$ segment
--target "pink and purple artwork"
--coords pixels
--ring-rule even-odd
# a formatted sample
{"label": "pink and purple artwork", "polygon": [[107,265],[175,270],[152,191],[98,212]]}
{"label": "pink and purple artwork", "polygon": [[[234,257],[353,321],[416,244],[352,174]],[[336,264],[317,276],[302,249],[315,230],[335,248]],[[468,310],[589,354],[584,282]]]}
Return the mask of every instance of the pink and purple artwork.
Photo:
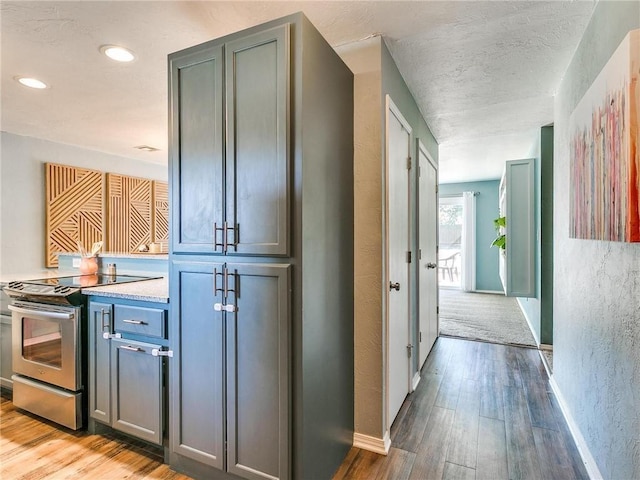
{"label": "pink and purple artwork", "polygon": [[640,242],[640,153],[639,148],[640,118],[640,29],[628,33],[572,113],[570,119],[570,236],[574,238],[632,242]]}

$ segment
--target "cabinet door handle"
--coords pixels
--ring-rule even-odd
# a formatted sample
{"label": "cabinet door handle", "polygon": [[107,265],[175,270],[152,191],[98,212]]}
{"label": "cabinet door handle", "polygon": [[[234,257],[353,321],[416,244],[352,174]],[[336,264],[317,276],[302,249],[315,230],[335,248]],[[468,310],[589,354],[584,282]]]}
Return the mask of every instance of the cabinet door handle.
{"label": "cabinet door handle", "polygon": [[430,262],[426,264],[426,268],[431,269],[435,269],[437,266],[437,264],[432,262]]}
{"label": "cabinet door handle", "polygon": [[145,350],[141,348],[132,346],[130,345],[123,345],[119,347],[118,348],[129,351],[138,352],[145,352]]}
{"label": "cabinet door handle", "polygon": [[[108,310],[103,309],[105,308],[101,308],[100,312],[101,316],[101,327],[104,332],[105,328],[110,332],[111,329],[110,324],[110,320],[111,312]],[[109,323],[105,323],[105,316],[109,316]],[[97,316],[97,311],[96,314]]]}
{"label": "cabinet door handle", "polygon": [[389,286],[390,290],[394,290],[399,291],[400,289],[400,283],[398,282],[390,282]]}
{"label": "cabinet door handle", "polygon": [[[226,252],[226,246],[225,248],[226,241],[224,237],[226,236],[226,224],[222,227],[218,227],[216,222],[214,222],[214,251],[217,251],[218,247],[223,247],[223,253]],[[220,232],[221,230],[223,237],[223,243],[218,243],[217,239],[219,230]]]}
{"label": "cabinet door handle", "polygon": [[147,325],[147,323],[143,321],[137,320],[123,319],[122,322],[125,323],[137,325]]}

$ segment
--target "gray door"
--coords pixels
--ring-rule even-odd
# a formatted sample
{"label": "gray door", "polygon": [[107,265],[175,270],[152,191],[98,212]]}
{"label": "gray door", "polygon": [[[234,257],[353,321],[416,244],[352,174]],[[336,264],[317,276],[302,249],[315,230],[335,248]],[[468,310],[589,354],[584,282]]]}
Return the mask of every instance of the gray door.
{"label": "gray door", "polygon": [[227,302],[237,306],[237,313],[227,313],[227,422],[228,439],[227,471],[248,479],[289,479],[289,309],[290,267],[283,265],[255,265],[227,264],[228,271],[234,274],[230,284],[235,292],[229,295]]}
{"label": "gray door", "polygon": [[214,245],[222,242],[222,231],[217,232],[217,242],[214,239],[214,223],[221,228],[223,220],[223,84],[223,67],[222,46],[216,46],[185,56],[171,60],[170,132],[172,193],[171,197],[172,233],[171,239],[173,252],[222,252],[221,246]]}
{"label": "gray door", "polygon": [[419,322],[418,349],[419,353],[418,372],[421,369],[438,335],[438,320],[437,309],[438,303],[437,260],[438,201],[437,192],[437,172],[428,155],[426,149],[419,141],[418,154],[419,171],[418,210],[418,245],[420,253],[418,261],[418,302],[419,308],[418,317]]}
{"label": "gray door", "polygon": [[289,143],[288,139],[289,117],[289,25],[285,24],[226,44],[226,147],[227,169],[226,220],[230,227],[229,242],[234,243],[234,248],[228,249],[230,254],[286,255],[288,251],[289,181]]}
{"label": "gray door", "polygon": [[169,362],[171,372],[170,441],[172,451],[189,458],[220,469],[224,469],[223,376],[223,342],[224,322],[223,313],[214,310],[214,303],[223,301],[221,294],[214,296],[214,272],[222,272],[222,264],[175,261],[172,267],[171,293],[170,340],[174,356]]}
{"label": "gray door", "polygon": [[91,301],[89,305],[89,328],[88,333],[89,341],[88,350],[89,370],[88,377],[89,413],[90,417],[107,424],[111,423],[110,368],[110,338],[104,338],[103,334],[109,335],[112,331],[113,308],[111,304],[95,302]]}
{"label": "gray door", "polygon": [[410,248],[410,203],[408,159],[411,154],[410,149],[411,127],[387,95],[388,102],[387,115],[387,196],[386,200],[387,218],[386,243],[387,278],[386,289],[388,293],[387,300],[387,386],[388,392],[387,429],[391,426],[411,388],[411,379],[410,296],[410,282],[408,255]]}
{"label": "gray door", "polygon": [[135,436],[144,440],[157,444],[162,444],[163,423],[162,380],[162,357],[152,355],[152,350],[162,348],[157,345],[123,339],[111,339],[111,371],[113,428]]}

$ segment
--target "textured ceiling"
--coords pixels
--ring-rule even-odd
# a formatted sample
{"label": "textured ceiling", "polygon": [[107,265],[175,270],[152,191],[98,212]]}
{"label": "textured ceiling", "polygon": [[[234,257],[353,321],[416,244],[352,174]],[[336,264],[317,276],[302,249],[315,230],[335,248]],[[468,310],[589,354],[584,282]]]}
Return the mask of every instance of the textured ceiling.
{"label": "textured ceiling", "polygon": [[[157,163],[167,162],[167,54],[286,14],[303,11],[331,44],[337,46],[377,34],[382,35],[440,146],[440,180],[446,182],[499,178],[506,159],[522,158],[529,151],[540,127],[553,121],[553,96],[595,6],[595,0],[583,1],[511,1],[315,2],[191,2],[173,1],[151,2],[90,1],[72,2],[1,2],[1,130]],[[133,49],[138,58],[131,64],[116,64],[99,53],[100,45],[117,44]],[[41,91],[26,89],[13,80],[17,76],[36,76],[51,86]],[[153,153],[141,152],[132,148],[143,143],[161,149]]]}

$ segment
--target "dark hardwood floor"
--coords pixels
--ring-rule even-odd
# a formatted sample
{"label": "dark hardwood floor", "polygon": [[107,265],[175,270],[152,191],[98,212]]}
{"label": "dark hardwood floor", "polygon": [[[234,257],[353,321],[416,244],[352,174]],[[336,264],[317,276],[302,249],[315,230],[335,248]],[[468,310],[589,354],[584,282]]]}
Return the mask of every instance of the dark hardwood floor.
{"label": "dark hardwood floor", "polygon": [[587,473],[549,384],[547,374],[537,350],[441,337],[437,341],[422,370],[422,378],[415,392],[407,397],[391,430],[392,448],[387,457],[352,447],[333,480],[351,479],[428,480],[474,479],[478,480],[521,479],[588,479]]}
{"label": "dark hardwood floor", "polygon": [[[547,374],[536,350],[440,337],[426,361],[417,390],[407,398],[392,429],[392,449],[387,457],[353,447],[333,479],[385,479],[394,480],[485,479],[489,480],[512,479],[588,479],[587,474],[549,385]],[[32,415],[17,410],[7,398],[3,397],[0,404],[0,478],[32,480],[72,478],[111,479],[145,479],[188,480],[162,463],[162,451],[132,439],[114,435],[90,435],[86,431],[74,432]]]}

